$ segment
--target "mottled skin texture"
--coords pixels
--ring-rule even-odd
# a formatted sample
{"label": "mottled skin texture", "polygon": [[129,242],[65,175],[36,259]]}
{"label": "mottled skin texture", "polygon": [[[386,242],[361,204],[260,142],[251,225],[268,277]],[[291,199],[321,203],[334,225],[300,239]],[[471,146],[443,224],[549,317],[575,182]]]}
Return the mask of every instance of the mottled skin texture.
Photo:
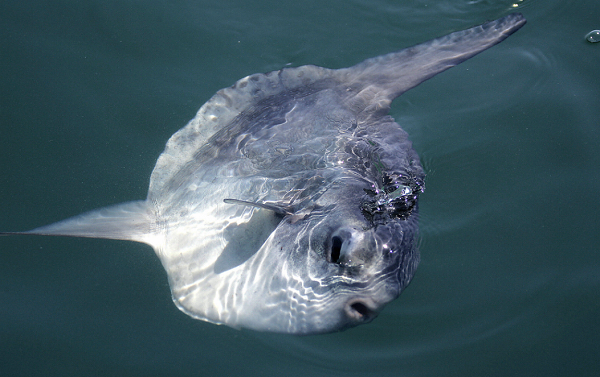
{"label": "mottled skin texture", "polygon": [[386,304],[397,297],[412,279],[420,257],[415,243],[418,235],[418,197],[424,190],[424,172],[405,131],[387,115],[391,101],[414,86],[504,40],[526,22],[521,15],[515,14],[340,70],[308,66],[249,76],[220,91],[198,111],[197,117],[171,137],[152,174],[147,199],[101,209],[24,233],[124,239],[147,243],[154,248],[167,273],[175,304],[190,316],[215,323],[258,330],[302,334],[336,331],[371,321]]}
{"label": "mottled skin texture", "polygon": [[[206,302],[207,291],[216,287],[213,296],[227,297],[213,313],[213,303],[202,309],[202,313],[211,313],[211,320],[264,330],[306,333],[336,330],[371,320],[384,304],[395,298],[412,277],[418,261],[418,254],[414,242],[417,230],[416,208],[412,207],[403,212],[404,218],[394,218],[384,213],[377,218],[365,216],[362,204],[372,201],[373,192],[384,190],[384,176],[395,176],[396,182],[415,188],[414,197],[419,193],[424,174],[405,132],[388,116],[367,122],[348,108],[349,97],[331,93],[332,89],[286,92],[260,102],[214,136],[197,153],[194,161],[172,180],[178,184],[178,190],[168,189],[166,198],[156,198],[161,213],[160,221],[166,224],[168,236],[171,228],[188,229],[180,219],[194,218],[190,231],[208,215],[212,224],[220,219],[261,218],[260,227],[269,231],[250,231],[257,239],[244,235],[239,224],[223,224],[226,245],[222,250],[187,235],[185,244],[176,248],[186,250],[184,258],[174,258],[167,252],[161,256],[171,270],[171,286],[181,308],[193,315],[196,308]],[[224,198],[283,206],[288,213],[278,213],[249,206],[222,203]],[[188,267],[193,261],[206,260],[207,249],[218,250],[216,262],[193,272]],[[334,236],[340,238],[339,256],[331,256]],[[181,236],[178,232],[167,244],[179,244]],[[206,193],[203,187],[220,187],[217,192]],[[198,201],[199,186],[204,200]],[[243,245],[235,242],[244,237]]]}

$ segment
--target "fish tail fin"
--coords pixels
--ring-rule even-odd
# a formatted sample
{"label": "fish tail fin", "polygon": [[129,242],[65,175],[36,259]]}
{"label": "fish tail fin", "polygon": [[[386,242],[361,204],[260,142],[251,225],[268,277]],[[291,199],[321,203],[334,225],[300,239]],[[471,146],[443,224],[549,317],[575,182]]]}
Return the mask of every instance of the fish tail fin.
{"label": "fish tail fin", "polygon": [[132,201],[91,211],[48,225],[23,232],[2,232],[1,235],[17,234],[32,235],[63,236],[128,240],[146,243],[155,247],[158,230],[156,223],[156,215],[147,201]]}

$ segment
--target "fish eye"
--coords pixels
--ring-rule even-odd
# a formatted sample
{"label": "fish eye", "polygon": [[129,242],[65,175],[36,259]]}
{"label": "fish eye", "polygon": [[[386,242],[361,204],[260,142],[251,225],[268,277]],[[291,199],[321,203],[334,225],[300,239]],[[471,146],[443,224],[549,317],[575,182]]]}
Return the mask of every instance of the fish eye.
{"label": "fish eye", "polygon": [[330,261],[333,263],[338,263],[339,261],[341,252],[342,244],[343,243],[341,237],[337,236],[333,236],[335,237],[332,237],[332,241],[330,257]]}

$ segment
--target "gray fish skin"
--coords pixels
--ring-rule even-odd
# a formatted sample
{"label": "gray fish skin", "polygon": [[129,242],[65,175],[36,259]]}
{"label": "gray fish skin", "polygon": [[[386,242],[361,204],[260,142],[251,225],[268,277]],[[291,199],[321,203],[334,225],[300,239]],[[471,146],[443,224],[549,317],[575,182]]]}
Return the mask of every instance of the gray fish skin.
{"label": "gray fish skin", "polygon": [[414,86],[504,40],[527,22],[520,13],[512,15],[390,54],[370,59],[352,67],[336,70],[308,66],[252,75],[217,93],[199,111],[194,119],[170,138],[153,171],[147,199],[104,208],[27,232],[6,234],[54,235],[132,240],[151,245],[166,269],[175,305],[190,316],[230,327],[298,334],[310,334],[337,331],[373,320],[385,305],[397,297],[412,279],[418,264],[418,196],[424,189],[424,171],[405,131],[387,115],[391,101]]}

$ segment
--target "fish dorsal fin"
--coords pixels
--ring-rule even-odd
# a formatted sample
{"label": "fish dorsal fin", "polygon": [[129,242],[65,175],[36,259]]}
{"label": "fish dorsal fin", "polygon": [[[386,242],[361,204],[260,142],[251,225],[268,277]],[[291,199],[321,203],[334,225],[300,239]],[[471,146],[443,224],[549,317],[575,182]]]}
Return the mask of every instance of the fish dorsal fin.
{"label": "fish dorsal fin", "polygon": [[178,131],[169,139],[163,152],[159,157],[150,179],[149,198],[158,191],[188,162],[192,160],[198,149],[204,145],[210,137],[230,124],[239,115],[244,111],[251,108],[266,98],[288,91],[308,86],[318,81],[332,77],[332,70],[310,65],[294,68],[288,68],[263,74],[254,74],[237,81],[233,86],[219,90],[212,98],[201,107],[194,118],[184,127]]}
{"label": "fish dorsal fin", "polygon": [[432,77],[460,63],[501,42],[524,25],[526,21],[521,13],[514,13],[497,20],[488,22],[481,25],[453,33],[392,53],[368,59],[352,67],[340,70],[349,86],[358,88],[361,92],[358,97],[364,103],[366,108],[370,106],[387,110],[391,101],[405,92]]}

